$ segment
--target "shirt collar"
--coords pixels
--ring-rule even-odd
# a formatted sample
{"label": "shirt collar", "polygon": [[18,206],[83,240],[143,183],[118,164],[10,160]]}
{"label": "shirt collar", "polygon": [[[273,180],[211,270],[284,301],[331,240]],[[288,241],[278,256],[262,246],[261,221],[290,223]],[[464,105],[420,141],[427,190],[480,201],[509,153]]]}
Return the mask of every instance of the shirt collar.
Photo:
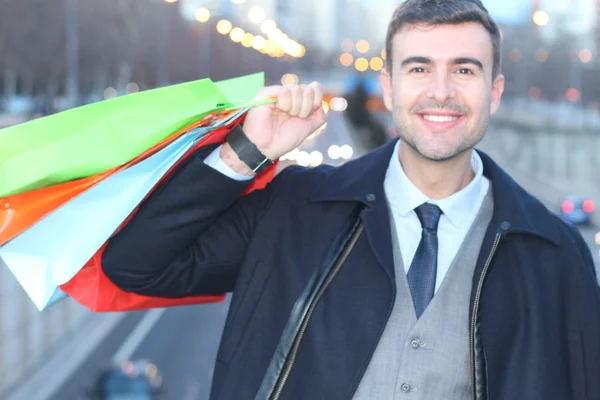
{"label": "shirt collar", "polygon": [[475,176],[466,187],[446,198],[439,200],[434,200],[430,199],[415,186],[406,175],[399,160],[399,149],[401,142],[399,139],[394,149],[387,171],[384,183],[386,195],[391,208],[396,212],[403,216],[407,215],[417,207],[426,202],[439,206],[442,211],[452,224],[457,227],[461,226],[463,222],[467,220],[477,202],[482,189],[483,169],[482,160],[476,151],[472,151],[471,163]]}

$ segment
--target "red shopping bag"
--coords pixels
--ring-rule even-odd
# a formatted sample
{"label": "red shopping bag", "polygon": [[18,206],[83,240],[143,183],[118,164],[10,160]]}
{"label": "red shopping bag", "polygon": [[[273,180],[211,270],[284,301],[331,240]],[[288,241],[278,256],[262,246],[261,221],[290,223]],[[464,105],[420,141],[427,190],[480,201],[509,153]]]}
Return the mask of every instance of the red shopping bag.
{"label": "red shopping bag", "polygon": [[[193,296],[173,299],[141,295],[123,291],[110,281],[103,271],[101,265],[102,255],[108,241],[70,281],[59,288],[76,301],[94,312],[106,312],[127,311],[206,303],[222,302],[226,294],[219,294],[200,296]],[[225,137],[234,126],[216,130],[199,143],[178,162],[162,179],[155,188],[159,186],[186,157],[199,148],[212,144],[223,142]],[[243,196],[257,189],[263,188],[273,179],[276,169],[277,161],[254,179],[252,183],[243,194]],[[127,220],[118,228],[117,233],[125,226],[137,211],[137,207]],[[236,123],[240,123],[241,119]]]}

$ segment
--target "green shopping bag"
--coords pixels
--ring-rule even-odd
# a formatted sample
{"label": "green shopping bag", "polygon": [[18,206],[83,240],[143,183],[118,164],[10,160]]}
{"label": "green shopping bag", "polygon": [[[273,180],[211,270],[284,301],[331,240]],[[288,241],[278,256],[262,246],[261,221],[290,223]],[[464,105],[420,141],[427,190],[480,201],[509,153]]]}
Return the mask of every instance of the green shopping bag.
{"label": "green shopping bag", "polygon": [[264,84],[264,75],[260,73],[214,83],[208,79],[179,84],[120,97],[76,108],[0,130],[0,197],[12,195],[93,175],[123,164],[127,162],[178,130],[197,120],[206,114],[222,109],[235,107],[252,99]]}

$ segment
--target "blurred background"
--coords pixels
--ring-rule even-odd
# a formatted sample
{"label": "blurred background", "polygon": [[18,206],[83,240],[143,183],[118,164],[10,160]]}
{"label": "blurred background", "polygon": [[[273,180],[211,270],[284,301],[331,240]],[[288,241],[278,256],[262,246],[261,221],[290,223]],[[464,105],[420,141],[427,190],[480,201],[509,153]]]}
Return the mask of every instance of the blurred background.
{"label": "blurred background", "polygon": [[[281,160],[281,168],[294,164],[314,166],[324,163],[338,165],[396,137],[389,115],[383,107],[378,77],[385,60],[384,39],[388,21],[399,0],[307,0],[300,2],[279,0],[0,0],[0,128],[90,103],[176,83],[205,78],[217,80],[264,71],[267,85],[321,82],[326,91],[327,124]],[[486,0],[482,2],[501,26],[503,35],[502,72],[508,79],[502,105],[479,148],[494,157],[513,177],[559,216],[578,227],[598,261],[592,235],[599,229],[594,207],[600,198],[599,168],[600,164],[600,0]],[[65,301],[39,314],[0,260],[0,399],[207,399],[217,347],[228,303],[118,314],[93,314],[71,301]]]}

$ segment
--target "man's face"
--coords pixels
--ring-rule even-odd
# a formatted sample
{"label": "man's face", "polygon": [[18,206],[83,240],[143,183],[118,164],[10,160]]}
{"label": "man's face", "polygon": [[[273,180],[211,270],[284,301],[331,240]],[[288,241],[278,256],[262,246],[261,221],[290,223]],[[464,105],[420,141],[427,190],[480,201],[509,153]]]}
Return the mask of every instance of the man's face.
{"label": "man's face", "polygon": [[439,161],[449,160],[473,148],[483,137],[487,128],[490,114],[496,113],[504,87],[504,79],[501,75],[492,80],[493,50],[490,34],[479,23],[467,23],[458,25],[410,25],[396,33],[393,43],[393,71],[382,71],[381,78],[386,106],[392,113],[396,129],[402,141],[420,156],[430,160]]}

